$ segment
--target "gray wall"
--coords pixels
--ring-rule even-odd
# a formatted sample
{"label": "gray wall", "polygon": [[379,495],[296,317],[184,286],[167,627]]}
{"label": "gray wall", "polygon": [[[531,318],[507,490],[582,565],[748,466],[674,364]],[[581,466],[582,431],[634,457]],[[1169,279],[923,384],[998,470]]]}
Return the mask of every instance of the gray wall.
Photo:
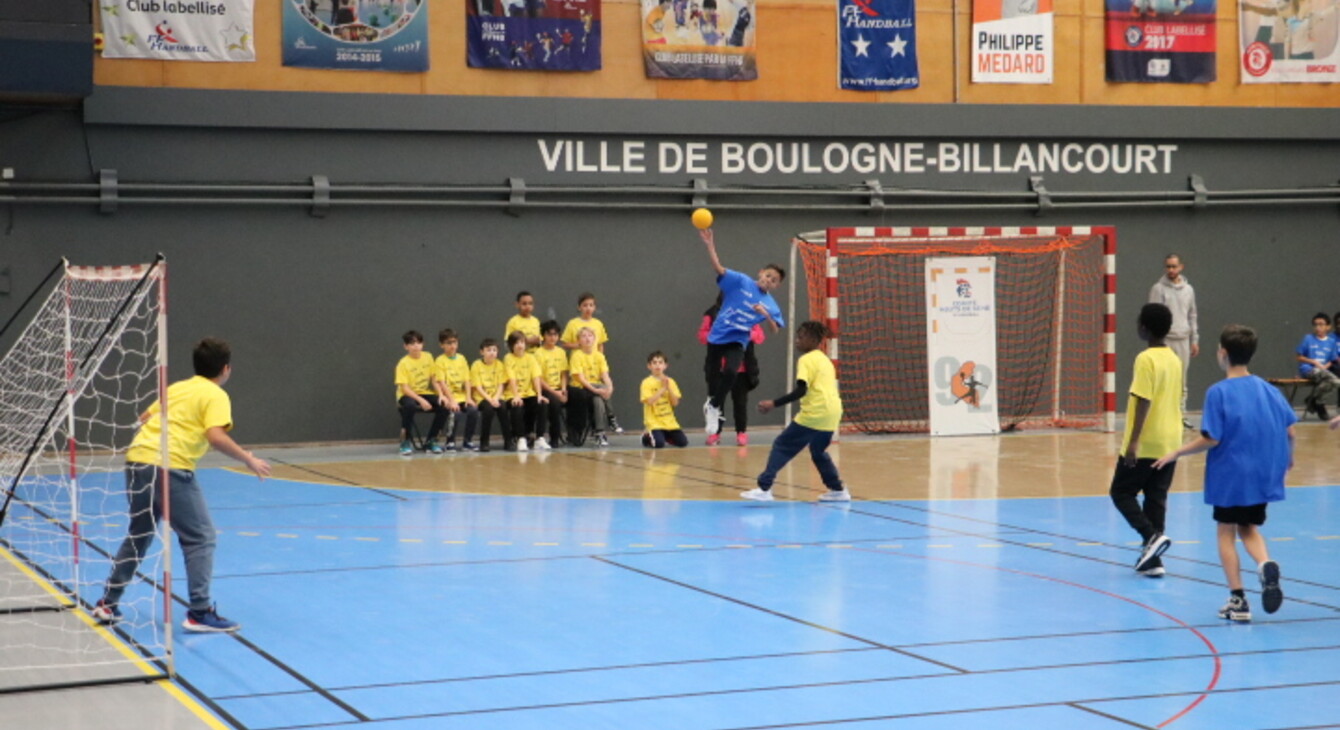
{"label": "gray wall", "polygon": [[[7,318],[62,254],[78,263],[126,263],[168,255],[173,378],[189,375],[189,344],[205,334],[228,338],[235,347],[234,400],[242,442],[267,443],[389,438],[394,435],[392,370],[405,328],[433,334],[445,325],[464,333],[462,351],[474,357],[481,337],[500,337],[518,289],[535,292],[539,316],[573,317],[579,292],[593,290],[612,338],[608,351],[616,384],[616,408],[626,425],[641,422],[636,392],[648,350],[664,349],[687,397],[679,412],[685,426],[700,426],[702,349],[693,338],[703,310],[716,294],[711,270],[686,217],[693,177],[716,185],[857,185],[876,176],[886,188],[1027,192],[1028,172],[981,174],[608,174],[547,172],[536,139],[685,141],[832,140],[1130,143],[1177,144],[1171,167],[1155,175],[1045,174],[1052,192],[1182,191],[1195,173],[1213,190],[1333,187],[1340,169],[1340,113],[1327,110],[1255,110],[736,104],[377,97],[102,88],[80,111],[0,108],[0,167],[14,167],[17,182],[91,183],[100,169],[115,169],[121,182],[300,183],[324,174],[334,182],[493,186],[520,176],[529,185],[674,186],[685,191],[672,208],[551,208],[509,214],[495,207],[336,207],[321,219],[294,205],[122,205],[108,215],[87,204],[12,202],[0,186],[0,266],[10,267],[11,293],[0,296],[0,317]],[[1198,293],[1205,350],[1191,370],[1192,408],[1217,374],[1211,344],[1223,323],[1248,322],[1263,334],[1255,369],[1265,375],[1293,373],[1292,351],[1315,310],[1338,310],[1340,214],[1334,204],[1185,208],[1092,207],[1037,216],[1028,210],[903,210],[892,204],[878,215],[818,210],[718,210],[717,231],[725,264],[751,273],[767,261],[786,262],[792,235],[835,225],[1116,225],[1118,230],[1119,392],[1124,392],[1137,348],[1133,320],[1168,251],[1180,251]],[[760,349],[764,397],[784,392],[785,334]]]}

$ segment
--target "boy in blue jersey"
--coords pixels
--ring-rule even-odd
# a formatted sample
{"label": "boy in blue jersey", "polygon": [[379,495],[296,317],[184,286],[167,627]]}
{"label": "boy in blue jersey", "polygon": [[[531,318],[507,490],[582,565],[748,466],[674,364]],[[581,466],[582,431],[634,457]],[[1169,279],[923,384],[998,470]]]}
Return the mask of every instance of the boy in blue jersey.
{"label": "boy in blue jersey", "polygon": [[725,268],[720,261],[715,248],[713,231],[709,228],[699,231],[717,275],[717,282],[722,294],[722,303],[707,338],[707,362],[721,363],[720,377],[704,408],[705,432],[710,436],[720,433],[723,420],[721,408],[734,383],[755,325],[766,322],[774,334],[785,324],[780,309],[770,293],[785,279],[785,271],[780,266],[770,263],[760,270],[756,280],[751,280],[743,273]]}
{"label": "boy in blue jersey", "polygon": [[1336,391],[1340,386],[1340,378],[1330,367],[1340,359],[1340,347],[1337,343],[1336,337],[1331,334],[1331,318],[1323,312],[1319,312],[1312,318],[1313,332],[1305,336],[1296,351],[1300,376],[1311,380],[1316,386],[1313,393],[1306,401],[1307,411],[1315,413],[1324,421],[1329,419],[1329,415],[1322,401],[1322,396]]}
{"label": "boy in blue jersey", "polygon": [[1276,388],[1247,370],[1258,341],[1252,328],[1230,324],[1221,333],[1218,360],[1227,377],[1206,391],[1200,437],[1160,458],[1154,465],[1159,469],[1185,455],[1208,451],[1204,482],[1204,501],[1214,507],[1220,558],[1231,594],[1218,616],[1237,622],[1250,622],[1251,612],[1243,587],[1236,542],[1239,537],[1250,556],[1256,561],[1262,590],[1262,605],[1267,613],[1275,613],[1283,602],[1278,564],[1269,558],[1265,539],[1258,528],[1265,523],[1267,503],[1285,499],[1284,475],[1292,466],[1295,415],[1292,408]]}

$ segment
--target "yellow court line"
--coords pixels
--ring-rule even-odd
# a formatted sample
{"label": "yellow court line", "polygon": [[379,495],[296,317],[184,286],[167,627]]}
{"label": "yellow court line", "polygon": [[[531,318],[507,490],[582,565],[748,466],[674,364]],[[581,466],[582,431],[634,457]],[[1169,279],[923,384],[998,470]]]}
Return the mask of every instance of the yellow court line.
{"label": "yellow court line", "polygon": [[[162,674],[159,670],[151,665],[131,649],[108,629],[100,624],[81,609],[73,612],[78,618],[146,675],[151,676]],[[213,730],[230,730],[229,727],[211,713],[196,700],[167,678],[151,682],[162,689]],[[0,555],[41,588],[67,607],[75,606],[70,598],[54,588],[43,578],[35,573],[4,548],[0,548]]]}

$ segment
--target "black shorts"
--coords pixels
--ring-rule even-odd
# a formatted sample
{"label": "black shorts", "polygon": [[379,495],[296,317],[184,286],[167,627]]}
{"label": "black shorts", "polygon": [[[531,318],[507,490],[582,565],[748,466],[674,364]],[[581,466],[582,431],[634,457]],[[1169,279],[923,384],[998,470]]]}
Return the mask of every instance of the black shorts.
{"label": "black shorts", "polygon": [[1213,512],[1213,518],[1218,523],[1240,525],[1252,525],[1259,526],[1264,524],[1266,520],[1266,503],[1248,506],[1222,507],[1215,506]]}

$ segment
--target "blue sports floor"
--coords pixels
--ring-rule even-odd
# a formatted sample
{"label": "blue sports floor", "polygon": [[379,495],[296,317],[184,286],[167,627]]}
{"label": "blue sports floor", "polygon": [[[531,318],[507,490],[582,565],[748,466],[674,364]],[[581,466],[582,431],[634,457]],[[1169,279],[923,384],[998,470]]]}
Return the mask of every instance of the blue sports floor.
{"label": "blue sports floor", "polygon": [[[1255,622],[1231,625],[1215,615],[1227,596],[1209,513],[1196,492],[1180,491],[1170,498],[1168,576],[1158,581],[1134,574],[1135,537],[1105,496],[968,499],[861,499],[877,479],[895,482],[912,467],[895,458],[880,466],[878,442],[844,443],[855,502],[838,506],[791,499],[752,504],[732,499],[767,453],[767,437],[747,451],[695,449],[655,455],[635,450],[556,452],[544,467],[589,470],[616,498],[480,495],[271,479],[214,468],[200,472],[220,535],[214,589],[221,613],[244,623],[239,635],[178,635],[177,662],[182,684],[227,725],[251,729],[354,727],[371,730],[613,728],[892,728],[898,730],[954,728],[1311,728],[1340,726],[1340,485],[1297,486],[1272,511],[1264,532],[1284,574],[1285,605],[1273,616],[1260,610],[1256,577],[1245,578]],[[818,481],[803,458],[784,472],[779,494],[812,499]],[[500,480],[519,468],[513,454],[458,455]],[[678,499],[653,498],[668,480],[692,486]],[[1003,446],[998,479],[1030,479],[1027,469],[1012,474]],[[113,548],[120,535],[111,529],[91,538]],[[408,467],[391,456],[383,464],[389,475]],[[1091,466],[1096,479],[1105,481],[1110,462]],[[184,569],[177,565],[176,591],[185,594]]]}

